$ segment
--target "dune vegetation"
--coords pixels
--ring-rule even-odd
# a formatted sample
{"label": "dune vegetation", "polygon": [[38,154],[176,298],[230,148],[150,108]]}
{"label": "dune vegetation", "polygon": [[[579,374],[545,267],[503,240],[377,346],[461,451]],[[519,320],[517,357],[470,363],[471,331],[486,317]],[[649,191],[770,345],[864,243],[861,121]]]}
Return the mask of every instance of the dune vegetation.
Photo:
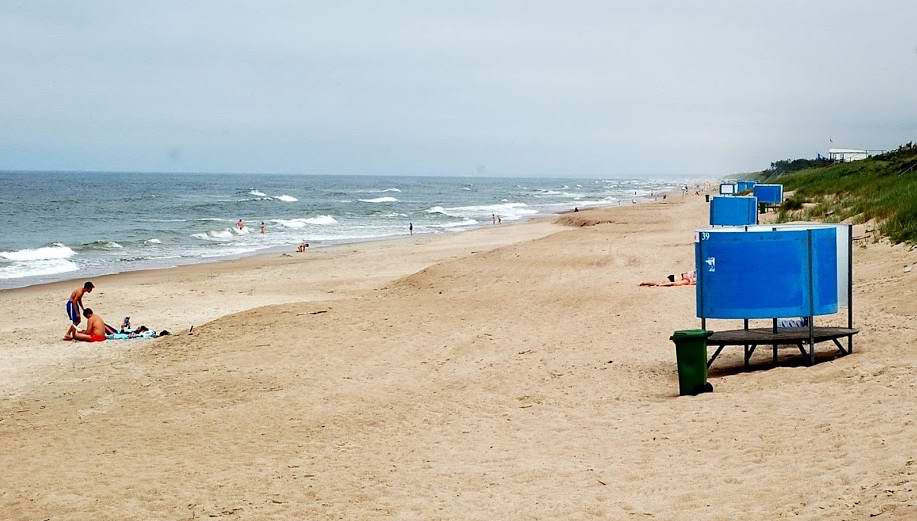
{"label": "dune vegetation", "polygon": [[[917,243],[917,144],[907,143],[894,150],[859,161],[840,163],[812,160],[781,161],[773,164],[771,168],[760,173],[758,177],[762,182],[781,183],[792,195],[785,200],[779,211],[778,220],[782,222],[804,219],[831,222],[847,221],[857,223],[874,221],[878,230],[893,243]],[[794,163],[803,168],[793,169]]]}

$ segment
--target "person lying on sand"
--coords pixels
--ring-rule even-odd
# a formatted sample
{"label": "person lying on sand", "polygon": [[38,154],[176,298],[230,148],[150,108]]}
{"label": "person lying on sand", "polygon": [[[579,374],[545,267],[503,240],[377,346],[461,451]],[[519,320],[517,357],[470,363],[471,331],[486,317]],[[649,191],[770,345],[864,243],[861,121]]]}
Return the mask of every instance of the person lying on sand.
{"label": "person lying on sand", "polygon": [[62,339],[65,341],[101,342],[106,340],[106,329],[104,321],[102,317],[93,313],[92,309],[86,308],[83,313],[87,320],[87,326],[85,330],[77,330],[76,325],[71,325],[67,333]]}
{"label": "person lying on sand", "polygon": [[674,275],[669,275],[666,281],[662,282],[641,282],[639,286],[656,287],[667,287],[696,285],[696,275],[694,271],[681,273],[677,281]]}

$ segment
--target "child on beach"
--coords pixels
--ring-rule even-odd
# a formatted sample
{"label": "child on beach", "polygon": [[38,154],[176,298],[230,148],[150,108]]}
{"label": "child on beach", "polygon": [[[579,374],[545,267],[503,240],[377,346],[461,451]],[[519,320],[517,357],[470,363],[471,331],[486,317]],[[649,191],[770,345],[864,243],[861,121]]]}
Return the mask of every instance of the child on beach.
{"label": "child on beach", "polygon": [[81,321],[80,314],[84,307],[82,300],[83,296],[87,293],[91,293],[94,288],[94,284],[90,281],[86,281],[83,286],[74,290],[70,296],[66,303],[66,312],[73,326],[79,325]]}

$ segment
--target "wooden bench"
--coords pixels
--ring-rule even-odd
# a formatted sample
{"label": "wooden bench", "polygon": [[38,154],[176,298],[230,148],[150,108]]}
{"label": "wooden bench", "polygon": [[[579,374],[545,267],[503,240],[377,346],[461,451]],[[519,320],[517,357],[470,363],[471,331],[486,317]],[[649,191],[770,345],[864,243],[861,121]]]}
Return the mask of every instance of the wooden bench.
{"label": "wooden bench", "polygon": [[[857,328],[813,327],[800,327],[798,328],[762,328],[730,330],[714,332],[708,339],[707,343],[708,347],[717,346],[716,350],[707,363],[708,369],[726,346],[744,346],[744,366],[748,367],[752,354],[757,347],[763,345],[771,345],[773,350],[773,363],[777,363],[778,346],[785,345],[797,346],[810,365],[814,362],[814,356],[815,344],[829,341],[833,342],[836,348],[844,355],[850,354],[853,349],[852,337],[859,332]],[[848,339],[846,349],[839,339],[844,337]],[[810,344],[808,353],[805,348],[804,344]]]}

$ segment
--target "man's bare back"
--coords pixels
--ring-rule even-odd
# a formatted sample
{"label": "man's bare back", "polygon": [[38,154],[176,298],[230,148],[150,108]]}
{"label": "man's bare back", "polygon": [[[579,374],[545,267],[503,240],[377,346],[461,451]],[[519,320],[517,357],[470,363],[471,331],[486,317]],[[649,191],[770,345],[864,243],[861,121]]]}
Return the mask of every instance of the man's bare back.
{"label": "man's bare back", "polygon": [[84,311],[84,315],[87,319],[87,326],[85,330],[77,330],[75,325],[71,325],[63,340],[68,341],[100,342],[106,340],[105,331],[105,323],[103,318],[99,315],[93,313],[91,309],[87,308]]}

